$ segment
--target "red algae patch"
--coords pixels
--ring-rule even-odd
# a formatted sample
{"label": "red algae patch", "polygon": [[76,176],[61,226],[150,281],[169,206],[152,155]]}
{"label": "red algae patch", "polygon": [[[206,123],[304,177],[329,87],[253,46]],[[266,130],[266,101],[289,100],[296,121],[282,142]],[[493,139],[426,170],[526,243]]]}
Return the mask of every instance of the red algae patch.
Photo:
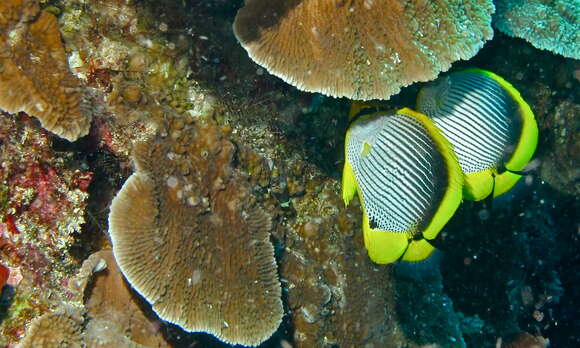
{"label": "red algae patch", "polygon": [[258,208],[250,192],[247,177],[233,167],[234,146],[227,138],[229,130],[215,125],[211,120],[199,119],[196,125],[185,123],[180,117],[169,118],[169,125],[157,136],[135,146],[133,155],[136,171],[127,181],[113,201],[109,218],[109,230],[116,260],[129,283],[151,303],[154,311],[163,319],[176,324],[188,331],[208,332],[228,343],[255,346],[268,339],[279,326],[283,313],[280,286],[277,275],[273,247],[270,241],[271,218]]}

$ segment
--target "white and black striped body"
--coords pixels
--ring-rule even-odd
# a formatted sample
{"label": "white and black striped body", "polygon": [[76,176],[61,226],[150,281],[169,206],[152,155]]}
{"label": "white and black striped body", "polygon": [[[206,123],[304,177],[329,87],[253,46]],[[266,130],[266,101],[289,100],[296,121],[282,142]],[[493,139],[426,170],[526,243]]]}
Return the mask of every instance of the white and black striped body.
{"label": "white and black striped body", "polygon": [[347,157],[354,173],[371,229],[376,230],[415,234],[420,231],[430,222],[443,196],[448,183],[448,175],[443,157],[438,151],[426,128],[416,119],[410,116],[401,114],[384,114],[356,122],[350,129],[348,143],[346,147]]}
{"label": "white and black striped body", "polygon": [[492,168],[503,170],[503,166],[510,157],[514,150],[521,131],[521,120],[518,114],[518,105],[499,83],[487,76],[476,72],[455,72],[438,82],[425,86],[421,92],[417,107],[419,112],[423,113],[430,117],[452,145],[463,172],[469,174]]}

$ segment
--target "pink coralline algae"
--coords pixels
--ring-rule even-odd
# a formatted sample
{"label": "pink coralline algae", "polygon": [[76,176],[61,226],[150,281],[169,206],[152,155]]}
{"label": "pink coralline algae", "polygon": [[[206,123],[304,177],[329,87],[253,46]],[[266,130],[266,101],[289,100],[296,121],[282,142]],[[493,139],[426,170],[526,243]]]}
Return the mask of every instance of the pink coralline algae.
{"label": "pink coralline algae", "polygon": [[[16,287],[14,303],[10,308],[9,318],[0,329],[0,346],[7,343],[5,339],[11,340],[22,330],[23,326],[30,318],[43,312],[64,296],[62,282],[74,273],[75,258],[71,255],[71,246],[75,244],[85,221],[84,216],[88,195],[87,189],[92,179],[92,172],[82,168],[74,159],[70,153],[54,151],[52,142],[57,138],[41,128],[36,120],[23,114],[17,115],[0,114],[0,257],[3,266],[19,272],[21,279],[11,285]],[[54,289],[50,298],[43,291],[47,288]]]}

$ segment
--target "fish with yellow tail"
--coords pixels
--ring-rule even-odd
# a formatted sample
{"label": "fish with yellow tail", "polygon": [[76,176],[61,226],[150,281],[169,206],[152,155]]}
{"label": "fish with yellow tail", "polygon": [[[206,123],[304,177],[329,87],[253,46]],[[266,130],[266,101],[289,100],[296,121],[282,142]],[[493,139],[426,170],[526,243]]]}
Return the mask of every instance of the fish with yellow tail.
{"label": "fish with yellow tail", "polygon": [[429,118],[406,107],[395,112],[376,111],[371,105],[362,106],[355,102],[351,109],[351,116],[356,115],[347,131],[345,141],[345,162],[342,181],[342,197],[347,206],[357,193],[363,210],[363,226],[364,242],[370,258],[375,262],[381,264],[391,263],[399,260],[410,261],[420,261],[428,257],[435,249],[431,243],[455,212],[461,202],[463,173],[449,143]]}
{"label": "fish with yellow tail", "polygon": [[465,177],[463,190],[465,199],[477,201],[491,196],[496,197],[508,191],[516,184],[535,151],[538,140],[538,128],[532,110],[513,86],[501,77],[489,71],[478,69],[469,69],[463,71],[455,72],[426,85],[420,90],[417,100],[417,110],[430,117],[446,138],[451,143]]}

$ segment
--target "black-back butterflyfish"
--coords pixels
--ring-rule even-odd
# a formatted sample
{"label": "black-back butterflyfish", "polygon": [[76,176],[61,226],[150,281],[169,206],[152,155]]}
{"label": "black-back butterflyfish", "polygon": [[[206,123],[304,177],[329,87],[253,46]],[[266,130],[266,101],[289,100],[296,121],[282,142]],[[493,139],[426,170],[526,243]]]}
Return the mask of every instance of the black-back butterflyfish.
{"label": "black-back butterflyfish", "polygon": [[428,84],[420,90],[417,100],[417,110],[430,117],[452,145],[465,176],[464,197],[470,200],[480,200],[487,197],[492,193],[494,197],[505,193],[515,185],[521,176],[521,172],[529,162],[535,150],[538,139],[538,128],[532,111],[516,89],[508,82],[494,73],[479,69],[471,69],[463,71],[456,72]]}
{"label": "black-back butterflyfish", "polygon": [[407,108],[393,112],[380,111],[372,113],[365,113],[352,122],[346,134],[345,143],[345,162],[342,181],[342,195],[346,206],[352,200],[357,192],[363,210],[363,230],[365,246],[371,259],[378,264],[392,263],[398,260],[419,261],[428,257],[434,249],[430,241],[434,239],[459,206],[461,200],[463,174],[448,142],[429,118]]}

